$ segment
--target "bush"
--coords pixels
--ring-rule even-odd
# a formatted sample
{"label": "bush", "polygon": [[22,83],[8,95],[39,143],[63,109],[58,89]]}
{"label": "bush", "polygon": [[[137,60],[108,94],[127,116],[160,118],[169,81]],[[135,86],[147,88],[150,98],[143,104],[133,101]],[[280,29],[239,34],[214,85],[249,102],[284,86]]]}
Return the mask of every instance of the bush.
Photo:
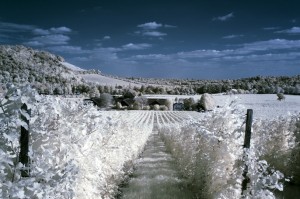
{"label": "bush", "polygon": [[277,96],[277,100],[282,101],[280,100],[285,100],[285,97],[283,93],[278,93]]}
{"label": "bush", "polygon": [[194,99],[192,98],[187,98],[189,99],[185,99],[183,100],[184,108],[185,110],[189,111],[193,110],[193,106],[195,103]]}
{"label": "bush", "polygon": [[207,111],[212,110],[215,108],[215,101],[212,96],[213,95],[211,95],[207,93],[206,93],[202,95],[199,104],[200,102],[200,106],[203,110]]}
{"label": "bush", "polygon": [[160,108],[161,107],[157,104],[156,104],[153,106],[153,110],[159,110]]}
{"label": "bush", "polygon": [[162,111],[168,111],[169,110],[167,106],[163,105],[162,105],[158,108]]}
{"label": "bush", "polygon": [[129,90],[127,90],[124,95],[125,100],[127,98],[133,99],[136,95],[137,97],[137,92],[131,89]]}
{"label": "bush", "polygon": [[112,99],[113,99],[111,95],[107,93],[104,93],[100,95],[100,97],[91,98],[99,107],[103,108],[107,108],[111,105],[112,101]]}

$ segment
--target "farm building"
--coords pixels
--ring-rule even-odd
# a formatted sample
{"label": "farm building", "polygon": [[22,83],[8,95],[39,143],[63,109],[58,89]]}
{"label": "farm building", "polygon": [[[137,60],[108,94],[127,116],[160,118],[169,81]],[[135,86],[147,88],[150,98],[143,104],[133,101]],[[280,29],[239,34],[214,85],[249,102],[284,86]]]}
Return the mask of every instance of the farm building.
{"label": "farm building", "polygon": [[184,110],[184,104],[182,103],[174,103],[173,106],[173,110],[176,111],[180,111]]}

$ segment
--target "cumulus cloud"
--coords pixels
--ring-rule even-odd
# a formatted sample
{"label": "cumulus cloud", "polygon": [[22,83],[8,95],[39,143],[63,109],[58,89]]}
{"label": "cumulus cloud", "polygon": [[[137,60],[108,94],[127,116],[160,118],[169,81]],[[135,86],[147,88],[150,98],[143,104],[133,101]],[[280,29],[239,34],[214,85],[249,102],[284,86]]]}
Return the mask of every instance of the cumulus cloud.
{"label": "cumulus cloud", "polygon": [[212,19],[215,21],[227,21],[232,18],[234,17],[234,16],[233,12],[232,12],[228,14],[223,16],[215,17]]}
{"label": "cumulus cloud", "polygon": [[33,30],[33,34],[38,35],[46,35],[50,34],[50,31],[45,29],[37,28]]}
{"label": "cumulus cloud", "polygon": [[137,27],[141,29],[137,31],[135,31],[135,34],[142,35],[142,36],[157,37],[161,39],[168,34],[163,32],[162,32],[157,29],[168,28],[176,28],[177,26],[166,24],[164,24],[158,23],[154,21],[155,22],[150,22],[138,25]]}
{"label": "cumulus cloud", "polygon": [[150,44],[144,43],[138,44],[128,43],[130,44],[123,45],[122,48],[124,50],[142,50],[152,47],[152,45]]}
{"label": "cumulus cloud", "polygon": [[148,30],[152,30],[157,29],[163,26],[162,24],[157,23],[154,21],[155,22],[150,22],[138,25],[137,27],[142,28]]}
{"label": "cumulus cloud", "polygon": [[[190,51],[185,51],[172,54],[159,54],[137,55],[133,56],[129,59],[136,61],[154,61],[179,60],[186,60],[192,63],[201,62],[218,62],[223,60],[228,61],[246,61],[244,60],[253,61],[257,60],[268,61],[289,60],[299,58],[300,53],[294,51],[300,48],[300,40],[295,40],[273,39],[275,40],[261,41],[243,44],[240,48],[221,50],[210,49],[206,49]],[[276,52],[279,50],[288,50],[293,52],[280,53]]]}
{"label": "cumulus cloud", "polygon": [[50,29],[51,32],[57,34],[63,34],[72,32],[72,30],[70,28],[66,27],[62,26],[64,27],[60,27],[56,28],[55,27],[51,28]]}
{"label": "cumulus cloud", "polygon": [[243,37],[245,35],[228,35],[221,38],[225,39],[231,39]]}
{"label": "cumulus cloud", "polygon": [[56,45],[63,45],[67,44],[70,39],[70,37],[62,34],[55,34],[53,35],[46,35],[35,37],[34,37],[28,42],[23,43],[30,46],[39,46]]}
{"label": "cumulus cloud", "polygon": [[147,36],[158,37],[166,36],[167,34],[162,32],[154,31],[146,31],[148,32],[143,32],[143,35]]}
{"label": "cumulus cloud", "polygon": [[61,27],[55,28],[57,27],[53,27],[49,29],[47,29],[35,28],[33,31],[34,34],[37,35],[43,35],[58,34],[66,34],[71,32],[73,31],[69,28],[65,27]]}
{"label": "cumulus cloud", "polygon": [[[90,50],[85,55],[81,54],[76,55],[73,60],[81,64],[94,63],[100,64],[104,67],[108,68],[115,67],[116,69],[121,65],[126,67],[126,71],[122,72],[127,73],[132,66],[136,71],[138,67],[144,66],[143,70],[147,68],[151,68],[150,72],[158,65],[161,70],[170,71],[174,71],[175,68],[178,76],[178,70],[190,68],[192,75],[194,70],[199,67],[214,71],[212,68],[216,67],[223,68],[228,68],[227,66],[234,65],[235,69],[241,66],[245,67],[256,66],[267,68],[279,63],[283,66],[297,62],[300,58],[300,54],[298,51],[300,48],[300,40],[272,39],[274,40],[261,41],[246,43],[223,50],[209,49],[203,49],[191,51],[185,51],[168,54],[138,54],[126,57],[126,53],[120,57],[118,53],[131,50],[141,50],[149,48],[153,45],[145,43],[129,43],[120,47],[108,48],[101,47]],[[83,51],[81,48],[71,47],[67,46],[60,50],[79,51],[77,52]]]}
{"label": "cumulus cloud", "polygon": [[276,33],[280,33],[293,34],[300,34],[300,27],[293,27],[290,29],[283,30],[279,31],[276,31]]}
{"label": "cumulus cloud", "polygon": [[295,40],[277,39],[273,39],[271,40],[264,41],[260,41],[249,43],[243,44],[243,47],[238,49],[236,49],[236,52],[240,54],[245,54],[254,52],[258,51],[277,50],[297,49],[299,49],[300,47],[300,40]]}

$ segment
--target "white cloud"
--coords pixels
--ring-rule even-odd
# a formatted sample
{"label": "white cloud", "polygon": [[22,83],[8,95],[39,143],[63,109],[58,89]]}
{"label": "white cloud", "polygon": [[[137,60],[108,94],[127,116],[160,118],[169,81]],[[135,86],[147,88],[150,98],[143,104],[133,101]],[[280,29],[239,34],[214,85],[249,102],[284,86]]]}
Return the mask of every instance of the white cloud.
{"label": "white cloud", "polygon": [[234,17],[233,11],[232,13],[227,14],[227,15],[216,17],[213,18],[214,21],[226,21]]}
{"label": "white cloud", "polygon": [[134,55],[129,59],[137,61],[149,60],[155,61],[178,60],[187,60],[192,62],[196,62],[196,60],[208,62],[213,61],[227,60],[228,61],[245,61],[243,60],[255,61],[255,59],[267,61],[277,60],[282,59],[293,59],[297,57],[299,58],[300,53],[293,52],[281,53],[272,53],[272,50],[293,50],[300,49],[300,40],[295,40],[273,39],[275,40],[261,41],[243,44],[242,47],[235,49],[218,50],[206,49],[190,51],[178,52],[178,53],[163,55],[165,54]]}
{"label": "white cloud", "polygon": [[123,74],[133,69],[135,71],[138,67],[142,67],[150,72],[154,71],[155,68],[161,70],[171,72],[174,68],[178,76],[178,70],[186,71],[189,68],[192,75],[194,70],[198,68],[214,71],[212,68],[225,69],[231,66],[235,66],[235,71],[240,67],[249,68],[254,65],[258,67],[262,67],[266,68],[271,67],[276,64],[281,67],[292,64],[294,68],[296,62],[300,59],[300,53],[296,51],[300,48],[300,40],[296,40],[274,39],[275,40],[259,41],[250,43],[246,43],[239,46],[234,46],[229,49],[222,50],[208,49],[203,49],[191,51],[186,51],[168,54],[139,54],[128,57],[119,56],[119,53],[127,50],[141,50],[149,48],[153,45],[145,43],[129,43],[120,47],[103,48],[103,47],[92,49],[80,54],[81,51],[84,52],[80,47],[72,46],[64,46],[61,48],[57,47],[57,51],[78,52],[72,59],[80,65],[90,65],[96,63],[107,68],[113,68],[122,70],[120,66],[124,68]]}
{"label": "white cloud", "polygon": [[141,24],[136,27],[141,28],[140,30],[136,31],[135,30],[135,34],[144,36],[157,37],[160,39],[168,34],[160,31],[158,31],[158,29],[165,28],[177,28],[177,26],[166,24],[162,24],[154,22],[149,22],[147,23]]}
{"label": "white cloud", "polygon": [[66,27],[62,26],[64,27],[60,27],[56,28],[55,27],[51,28],[50,29],[51,32],[55,34],[63,34],[72,32],[72,30],[70,28]]}
{"label": "white cloud", "polygon": [[33,34],[38,35],[46,35],[50,34],[50,31],[45,29],[37,28],[33,30]]}
{"label": "white cloud", "polygon": [[276,31],[276,33],[280,33],[293,34],[300,34],[300,27],[293,27],[290,29],[283,30],[279,31]]}
{"label": "white cloud", "polygon": [[39,46],[56,45],[63,45],[67,44],[70,39],[70,37],[65,35],[59,34],[55,34],[53,35],[45,35],[32,38],[29,42],[25,42],[24,44],[31,46]]}
{"label": "white cloud", "polygon": [[47,48],[49,50],[60,53],[77,54],[85,54],[90,53],[90,50],[84,50],[79,46],[71,46],[66,45],[62,46],[51,46]]}
{"label": "white cloud", "polygon": [[92,50],[90,55],[89,56],[90,59],[102,60],[106,61],[117,60],[119,59],[117,55],[117,52],[121,49],[113,48],[97,48]]}
{"label": "white cloud", "polygon": [[53,27],[49,29],[45,29],[37,28],[33,30],[33,34],[38,35],[43,35],[58,34],[66,34],[71,32],[73,31],[69,28],[65,27],[61,27],[55,28],[57,27]]}
{"label": "white cloud", "polygon": [[110,40],[111,38],[111,37],[107,35],[108,36],[104,36],[103,39],[104,40]]}
{"label": "white cloud", "polygon": [[130,43],[125,45],[124,45],[121,47],[125,50],[142,50],[152,47],[152,45],[150,44],[145,43],[137,44]]}
{"label": "white cloud", "polygon": [[146,30],[152,30],[157,29],[163,26],[162,24],[157,23],[154,21],[155,22],[150,22],[138,25],[137,27],[142,28]]}
{"label": "white cloud", "polygon": [[249,43],[243,44],[243,47],[235,50],[236,52],[237,53],[242,54],[246,54],[258,51],[277,50],[296,49],[300,48],[300,40],[295,40],[277,39],[274,39],[265,41],[260,41]]}
{"label": "white cloud", "polygon": [[143,32],[143,35],[147,36],[158,37],[166,36],[167,34],[162,32],[154,31],[146,31],[148,32]]}
{"label": "white cloud", "polygon": [[26,32],[31,31],[36,27],[32,25],[16,24],[14,23],[0,22],[0,32],[14,33],[21,32]]}
{"label": "white cloud", "polygon": [[221,38],[225,39],[231,39],[243,37],[245,35],[228,35]]}
{"label": "white cloud", "polygon": [[136,55],[129,58],[127,59],[130,60],[144,63],[144,61],[156,62],[160,63],[165,62],[175,61],[178,59],[172,54],[167,55],[163,54],[148,54],[144,55]]}

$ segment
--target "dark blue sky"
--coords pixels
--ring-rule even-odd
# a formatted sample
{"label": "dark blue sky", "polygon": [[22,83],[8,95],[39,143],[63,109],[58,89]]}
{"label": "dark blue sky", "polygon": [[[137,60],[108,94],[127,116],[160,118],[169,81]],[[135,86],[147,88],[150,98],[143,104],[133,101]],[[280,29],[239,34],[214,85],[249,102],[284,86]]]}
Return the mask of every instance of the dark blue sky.
{"label": "dark blue sky", "polygon": [[164,0],[82,0],[73,1],[53,0],[3,0],[0,4],[0,44],[22,44],[33,48],[46,50],[63,56],[69,62],[83,68],[95,68],[109,74],[122,76],[213,79],[239,78],[260,75],[300,75],[300,2],[288,0],[251,0],[247,1],[235,0],[186,0],[182,1]]}

